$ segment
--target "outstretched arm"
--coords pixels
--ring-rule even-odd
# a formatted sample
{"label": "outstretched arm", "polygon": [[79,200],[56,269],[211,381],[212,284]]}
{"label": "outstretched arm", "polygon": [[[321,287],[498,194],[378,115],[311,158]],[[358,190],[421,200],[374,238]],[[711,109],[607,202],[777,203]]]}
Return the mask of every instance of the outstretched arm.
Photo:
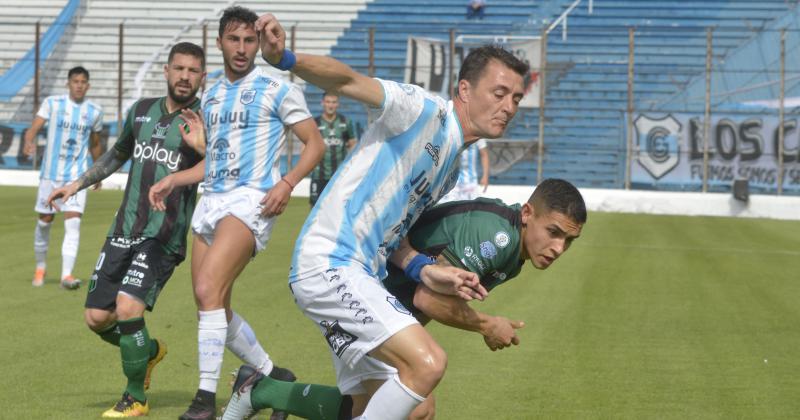
{"label": "outstretched arm", "polygon": [[482,171],[482,176],[479,184],[483,187],[483,193],[488,189],[489,181],[489,176],[490,172],[489,167],[489,160],[488,147],[484,147],[486,148],[479,149],[479,154],[481,163]]}
{"label": "outstretched arm", "polygon": [[153,209],[160,211],[166,211],[165,198],[177,187],[194,184],[203,180],[205,168],[205,158],[191,168],[173,173],[163,178],[158,182],[150,187],[148,194],[148,198]]}
{"label": "outstretched arm", "polygon": [[58,208],[54,201],[60,198],[65,202],[73,195],[79,191],[101,181],[111,175],[123,165],[128,157],[120,153],[113,147],[95,161],[92,167],[88,170],[77,180],[63,187],[57,189],[53,191],[48,199],[48,203],[51,207]]}
{"label": "outstretched arm", "polygon": [[469,331],[477,332],[484,336],[484,340],[487,346],[493,351],[514,345],[518,345],[520,341],[514,330],[524,327],[524,322],[511,320],[504,317],[488,315],[474,309],[462,299],[437,293],[424,285],[418,285],[415,292],[413,301],[414,305],[427,317],[448,326]]}
{"label": "outstretched arm", "polygon": [[[294,74],[326,91],[333,92],[357,100],[373,107],[379,107],[383,104],[384,94],[381,84],[376,80],[355,71],[347,65],[331,57],[297,53],[296,62],[290,69]],[[260,38],[262,56],[268,63],[279,68],[283,67],[284,56],[286,37],[286,33],[276,18],[271,14],[260,16],[255,25],[256,30],[260,32]]]}

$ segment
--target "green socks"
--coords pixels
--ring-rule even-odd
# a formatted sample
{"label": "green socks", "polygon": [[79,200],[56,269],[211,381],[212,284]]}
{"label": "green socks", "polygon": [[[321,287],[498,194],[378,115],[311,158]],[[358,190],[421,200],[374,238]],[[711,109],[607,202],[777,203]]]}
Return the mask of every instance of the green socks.
{"label": "green socks", "polygon": [[342,396],[339,392],[338,388],[329,386],[280,381],[265,375],[251,392],[251,403],[254,409],[272,408],[276,410],[280,410],[296,416],[313,420],[336,420],[340,418],[340,414],[343,410],[347,413],[345,418],[349,418],[352,401],[348,396]]}
{"label": "green socks", "polygon": [[119,340],[119,344],[122,361],[123,372],[128,379],[126,390],[133,398],[141,402],[147,401],[144,390],[144,382],[147,366],[153,346],[146,328],[145,323],[143,318],[134,318],[127,320],[118,322],[120,334]]}
{"label": "green socks", "polygon": [[[117,322],[106,329],[100,332],[97,332],[101,339],[112,345],[119,347],[121,333]],[[159,349],[157,340],[150,340],[150,352],[149,359],[153,359],[157,354]]]}

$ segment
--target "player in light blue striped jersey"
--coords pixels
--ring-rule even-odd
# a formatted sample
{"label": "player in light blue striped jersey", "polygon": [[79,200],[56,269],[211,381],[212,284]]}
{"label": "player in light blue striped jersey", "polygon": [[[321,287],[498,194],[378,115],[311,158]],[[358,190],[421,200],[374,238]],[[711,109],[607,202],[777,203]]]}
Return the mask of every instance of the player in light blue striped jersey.
{"label": "player in light blue striped jersey", "polygon": [[[465,150],[460,157],[460,170],[457,182],[453,189],[444,196],[438,203],[443,203],[453,201],[472,200],[479,197],[481,192],[485,192],[488,187],[489,179],[489,160],[487,143],[485,139],[480,139]],[[478,174],[477,163],[480,158],[481,165],[481,176],[479,181]],[[483,190],[479,189],[483,186]]]}
{"label": "player in light blue striped jersey", "polygon": [[[258,15],[243,7],[226,8],[220,20],[217,44],[223,55],[225,74],[204,93],[201,106],[205,128],[199,123],[200,117],[192,112],[186,112],[190,133],[205,134],[207,140],[191,139],[205,154],[204,174],[196,168],[176,173],[152,187],[151,201],[161,201],[171,190],[171,185],[183,185],[203,179],[204,192],[193,215],[192,281],[198,312],[198,347],[200,379],[197,392],[189,408],[180,418],[184,420],[216,419],[215,396],[226,346],[244,362],[254,365],[264,374],[288,380],[294,377],[288,370],[276,367],[256,338],[249,324],[231,309],[231,294],[234,281],[254,255],[265,248],[277,216],[284,211],[293,187],[314,168],[323,156],[325,146],[316,124],[307,108],[302,92],[296,85],[263,72],[254,62],[259,46],[255,25]],[[305,146],[296,165],[282,177],[279,171],[279,159],[286,140],[285,126],[289,128]]]}
{"label": "player in light blue striped jersey", "polygon": [[[35,154],[37,147],[35,139],[44,124],[48,122],[47,141],[41,166],[40,181],[35,209],[39,216],[34,237],[36,268],[32,283],[36,287],[43,285],[46,268],[46,257],[49,246],[50,229],[56,210],[48,205],[47,200],[51,192],[78,179],[90,166],[90,154],[94,160],[101,155],[100,133],[102,129],[103,112],[100,106],[84,98],[89,88],[89,71],[79,65],[68,71],[68,94],[52,96],[45,99],[24,137],[26,155],[31,156]],[[81,216],[86,205],[86,191],[82,190],[65,202],[57,202],[64,215],[64,237],[62,245],[61,287],[71,289],[79,287],[81,282],[72,275],[79,244]]]}
{"label": "player in light blue striped jersey", "polygon": [[272,406],[306,418],[349,418],[355,415],[370,419],[404,419],[429,395],[443,376],[447,358],[443,350],[400,302],[383,287],[380,280],[386,275],[387,260],[403,269],[409,277],[440,293],[457,295],[467,300],[487,295],[474,273],[452,267],[439,266],[412,249],[404,237],[420,213],[438,201],[455,183],[458,153],[479,138],[500,138],[516,112],[524,91],[523,77],[530,71],[527,65],[500,47],[486,46],[472,50],[460,69],[457,96],[449,102],[416,86],[365,77],[334,58],[293,53],[285,49],[285,32],[273,15],[263,15],[256,24],[261,31],[262,58],[279,69],[290,69],[294,74],[328,92],[338,93],[379,109],[380,113],[326,187],[305,223],[296,242],[289,283],[298,307],[319,326],[332,352],[339,392],[352,396],[338,401],[328,397],[330,390],[318,385],[292,386],[256,373],[245,377],[249,369],[241,369],[223,419],[240,419],[251,411]]}

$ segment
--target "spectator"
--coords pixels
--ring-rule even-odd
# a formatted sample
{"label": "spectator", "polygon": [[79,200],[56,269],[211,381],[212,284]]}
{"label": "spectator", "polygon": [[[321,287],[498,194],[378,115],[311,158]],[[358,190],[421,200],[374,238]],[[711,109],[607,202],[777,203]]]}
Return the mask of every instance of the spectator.
{"label": "spectator", "polygon": [[486,4],[486,0],[470,0],[467,8],[466,19],[472,19],[476,18],[480,20],[484,19]]}

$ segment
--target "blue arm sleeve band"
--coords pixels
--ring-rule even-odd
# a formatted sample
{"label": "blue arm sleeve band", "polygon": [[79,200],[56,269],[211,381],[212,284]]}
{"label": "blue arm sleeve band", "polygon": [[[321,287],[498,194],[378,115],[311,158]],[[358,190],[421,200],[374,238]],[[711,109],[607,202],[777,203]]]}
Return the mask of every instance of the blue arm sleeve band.
{"label": "blue arm sleeve band", "polygon": [[296,57],[291,50],[285,49],[282,56],[280,61],[274,66],[280,70],[288,71],[292,69],[296,63]]}
{"label": "blue arm sleeve band", "polygon": [[420,274],[424,266],[434,264],[436,262],[435,258],[422,254],[417,254],[408,264],[404,270],[405,275],[413,280],[418,283],[422,282],[421,281]]}

